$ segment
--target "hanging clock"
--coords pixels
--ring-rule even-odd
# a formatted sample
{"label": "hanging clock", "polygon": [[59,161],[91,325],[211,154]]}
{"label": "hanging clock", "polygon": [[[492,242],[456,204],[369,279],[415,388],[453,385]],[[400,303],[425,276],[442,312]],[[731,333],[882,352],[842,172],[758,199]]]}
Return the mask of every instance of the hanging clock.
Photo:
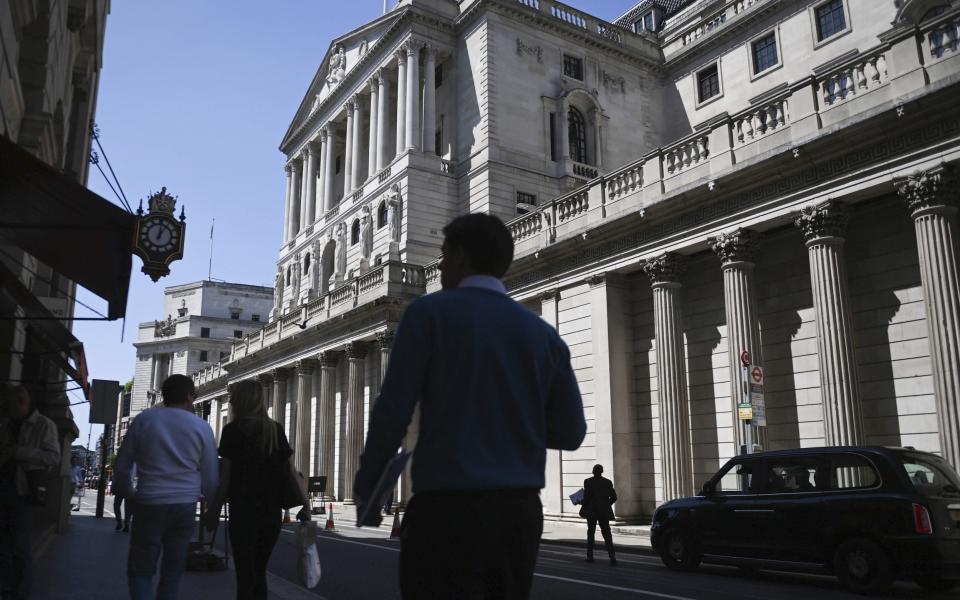
{"label": "hanging clock", "polygon": [[143,214],[142,203],[137,212],[138,216],[134,242],[134,251],[144,262],[142,271],[156,281],[170,272],[169,265],[175,260],[182,258],[184,245],[185,223],[185,216],[182,206],[179,218],[174,217],[176,197],[168,194],[164,186],[160,192],[151,194],[148,198],[148,214]]}

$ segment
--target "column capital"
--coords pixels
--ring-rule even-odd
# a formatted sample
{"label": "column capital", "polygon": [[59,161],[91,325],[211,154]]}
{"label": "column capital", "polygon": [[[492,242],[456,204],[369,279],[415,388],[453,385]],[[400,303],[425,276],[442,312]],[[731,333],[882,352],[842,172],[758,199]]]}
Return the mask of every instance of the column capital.
{"label": "column capital", "polygon": [[736,263],[753,263],[757,237],[756,233],[750,230],[738,229],[733,231],[722,233],[714,238],[709,238],[708,242],[711,248],[721,261],[723,267]]}
{"label": "column capital", "polygon": [[426,55],[430,56],[435,59],[436,59],[439,52],[439,47],[433,43],[427,42],[422,45]]}
{"label": "column capital", "polygon": [[394,332],[391,330],[385,330],[387,331],[378,332],[376,335],[377,344],[380,349],[390,349],[392,346],[394,338]]}
{"label": "column capital", "polygon": [[305,149],[305,155],[309,158],[311,158],[318,153],[317,140],[311,140],[306,144]]}
{"label": "column capital", "polygon": [[307,358],[301,359],[296,362],[296,368],[298,375],[311,375],[316,365],[316,360]]}
{"label": "column capital", "polygon": [[641,268],[651,281],[654,286],[669,284],[679,286],[679,282],[683,269],[683,261],[681,257],[672,252],[668,252],[658,256],[644,260],[641,264]]}
{"label": "column capital", "polygon": [[298,155],[296,159],[290,165],[293,171],[297,173],[301,172],[303,167],[301,157]]}
{"label": "column capital", "polygon": [[402,45],[397,51],[395,51],[394,55],[398,62],[398,66],[401,65],[405,65],[407,58],[407,52]]}
{"label": "column capital", "polygon": [[362,110],[362,98],[359,92],[352,95],[347,103],[352,106],[354,110]]}
{"label": "column capital", "polygon": [[845,232],[849,219],[849,210],[846,205],[838,203],[832,200],[828,200],[823,203],[802,208],[799,213],[796,213],[794,223],[802,232],[807,243],[823,238],[836,238],[840,240]]}
{"label": "column capital", "polygon": [[289,177],[292,173],[293,165],[289,162],[286,162],[284,166],[284,171]]}
{"label": "column capital", "polygon": [[903,178],[893,180],[900,198],[905,201],[913,216],[917,218],[919,211],[944,207],[957,208],[960,202],[960,177],[956,168],[946,163],[942,163],[926,171],[918,171]]}
{"label": "column capital", "polygon": [[380,81],[382,77],[381,70],[377,69],[372,75],[367,82],[369,89],[371,94],[379,94],[379,89]]}
{"label": "column capital", "polygon": [[402,43],[402,47],[407,53],[408,57],[417,58],[421,49],[424,47],[424,41],[410,37]]}
{"label": "column capital", "polygon": [[352,118],[353,108],[354,110],[355,98],[357,96],[350,96],[343,105],[342,110],[346,112],[348,117]]}
{"label": "column capital", "polygon": [[328,130],[329,124],[325,124],[325,125],[321,127],[318,131],[318,136],[317,136],[320,141],[325,143],[328,136],[330,135]]}
{"label": "column capital", "polygon": [[559,288],[553,288],[540,293],[538,297],[542,302],[547,301],[558,301],[560,298],[560,292]]}
{"label": "column capital", "polygon": [[367,347],[366,343],[358,341],[356,341],[345,344],[345,352],[348,359],[363,359],[366,357]]}
{"label": "column capital", "polygon": [[585,278],[585,281],[591,288],[603,286],[616,286],[623,283],[623,278],[619,274],[611,272],[604,272],[591,275]]}
{"label": "column capital", "polygon": [[272,383],[274,378],[272,372],[265,372],[257,375],[256,377],[257,381],[263,385],[268,385]]}
{"label": "column capital", "polygon": [[276,382],[281,382],[286,380],[288,374],[287,369],[283,368],[276,368],[269,372],[272,378]]}
{"label": "column capital", "polygon": [[336,351],[325,351],[318,354],[317,359],[321,368],[335,368],[338,364],[341,357],[341,353]]}

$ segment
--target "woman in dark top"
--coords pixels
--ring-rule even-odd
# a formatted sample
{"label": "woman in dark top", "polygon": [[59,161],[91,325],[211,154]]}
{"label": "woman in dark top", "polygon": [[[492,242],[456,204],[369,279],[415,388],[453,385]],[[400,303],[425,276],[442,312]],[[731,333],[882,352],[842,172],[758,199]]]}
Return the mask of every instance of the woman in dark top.
{"label": "woman in dark top", "polygon": [[[292,458],[293,453],[281,425],[268,417],[264,406],[261,385],[247,379],[229,386],[232,420],[222,429],[219,450],[221,458],[220,489],[205,518],[208,529],[215,528],[223,502],[230,502],[229,534],[234,555],[238,600],[267,599],[266,572],[268,560],[279,535],[282,520],[281,493],[289,470],[296,474]],[[309,510],[301,510],[298,518],[310,520]],[[304,491],[304,507],[309,505]]]}

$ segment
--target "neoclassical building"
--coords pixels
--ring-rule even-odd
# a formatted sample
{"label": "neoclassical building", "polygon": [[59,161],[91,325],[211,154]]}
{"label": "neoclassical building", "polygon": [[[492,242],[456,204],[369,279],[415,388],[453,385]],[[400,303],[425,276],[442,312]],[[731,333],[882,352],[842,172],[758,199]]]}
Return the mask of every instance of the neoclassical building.
{"label": "neoclassical building", "polygon": [[[263,382],[274,416],[286,425],[304,471],[330,476],[329,495],[349,502],[369,409],[389,358],[392,332],[410,298],[439,289],[438,257],[443,225],[456,215],[483,210],[507,220],[518,249],[506,282],[511,295],[558,328],[571,350],[588,421],[588,436],[578,451],[549,453],[543,501],[549,518],[577,515],[568,499],[598,461],[606,466],[618,490],[617,520],[641,523],[664,500],[691,493],[741,447],[782,448],[839,444],[910,445],[960,462],[960,311],[956,220],[960,150],[960,2],[940,0],[644,0],[611,23],[554,0],[403,0],[384,16],[332,41],[280,146],[286,162],[285,224],[277,264],[275,303],[269,325],[233,343],[229,357],[195,374],[201,397],[219,415],[229,382],[252,378]],[[741,356],[763,369],[764,422],[740,421]],[[406,443],[415,444],[415,422]]]}

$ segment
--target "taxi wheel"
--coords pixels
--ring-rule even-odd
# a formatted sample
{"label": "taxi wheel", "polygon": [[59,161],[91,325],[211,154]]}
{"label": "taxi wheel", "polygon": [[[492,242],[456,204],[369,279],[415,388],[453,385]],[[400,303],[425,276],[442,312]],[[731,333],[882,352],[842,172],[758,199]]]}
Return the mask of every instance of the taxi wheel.
{"label": "taxi wheel", "polygon": [[659,550],[660,557],[665,566],[672,570],[683,571],[693,571],[699,566],[703,556],[699,551],[697,543],[690,534],[681,529],[674,529],[667,532]]}
{"label": "taxi wheel", "polygon": [[886,552],[873,541],[863,538],[855,538],[843,542],[837,549],[834,556],[834,568],[838,577],[848,590],[860,594],[879,594],[889,589],[893,582],[894,576],[894,570],[890,559]]}

